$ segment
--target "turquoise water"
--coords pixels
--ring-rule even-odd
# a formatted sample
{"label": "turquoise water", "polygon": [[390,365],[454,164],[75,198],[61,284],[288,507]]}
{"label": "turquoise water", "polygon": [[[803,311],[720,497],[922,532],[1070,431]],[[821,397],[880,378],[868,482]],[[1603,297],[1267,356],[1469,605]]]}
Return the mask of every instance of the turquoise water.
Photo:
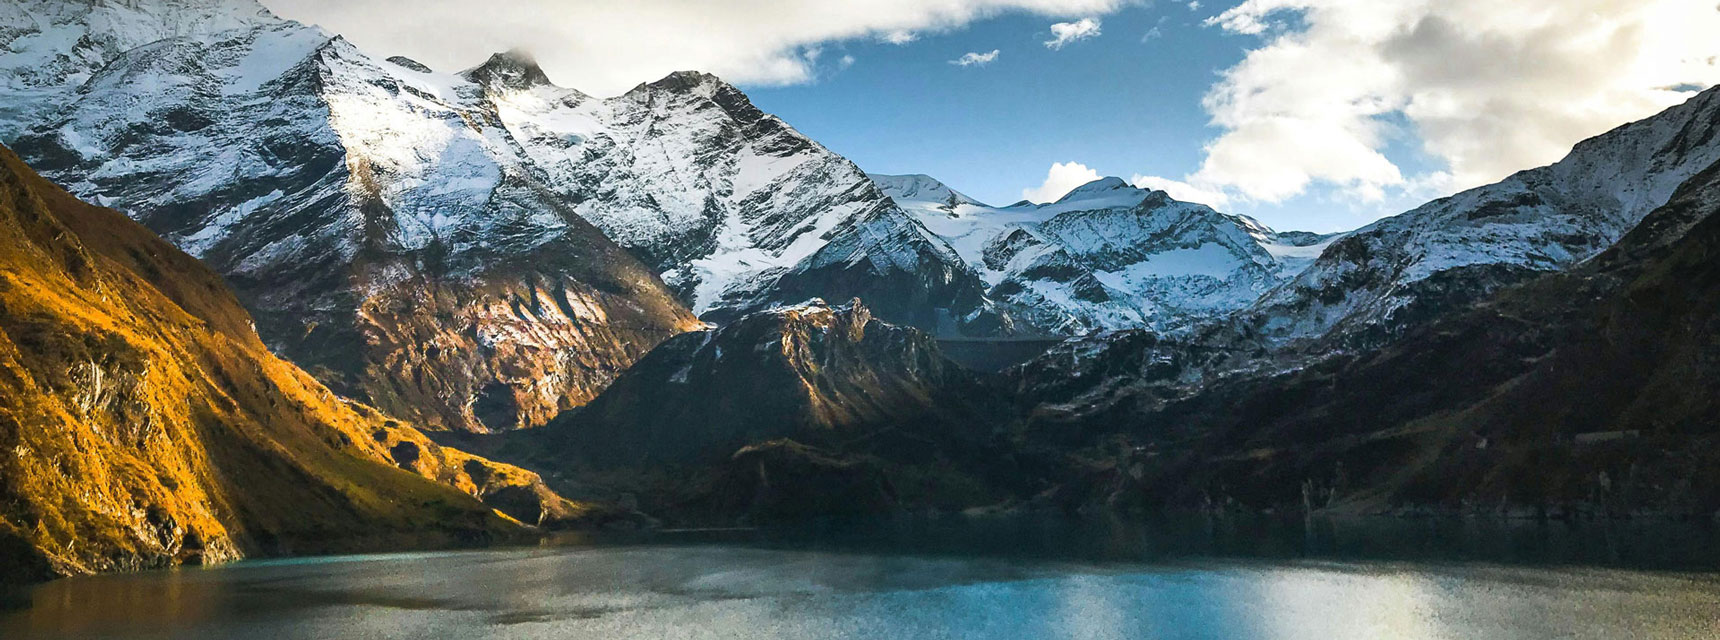
{"label": "turquoise water", "polygon": [[[1455,638],[1720,638],[1720,575],[1701,572],[1463,561],[1330,559],[1260,555],[1226,559],[1098,553],[1044,553],[1013,541],[1003,545],[971,528],[973,554],[923,549],[906,555],[859,544],[797,548],[794,544],[720,541],[362,556],[241,563],[225,567],[61,580],[37,588],[25,596],[27,605],[0,613],[0,638],[342,638],[1267,638],[1298,639]],[[1066,546],[1087,549],[1089,540],[1069,534]]]}

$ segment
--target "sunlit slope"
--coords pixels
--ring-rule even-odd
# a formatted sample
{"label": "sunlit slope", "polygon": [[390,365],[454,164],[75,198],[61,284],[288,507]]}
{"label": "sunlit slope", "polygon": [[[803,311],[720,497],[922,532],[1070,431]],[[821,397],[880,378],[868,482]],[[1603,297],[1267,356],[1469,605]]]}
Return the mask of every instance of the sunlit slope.
{"label": "sunlit slope", "polygon": [[415,430],[332,394],[299,369],[267,353],[234,296],[214,273],[117,212],[83,204],[35,175],[9,150],[0,148],[0,580],[233,559],[249,553],[296,553],[484,541],[523,529],[473,496],[489,497],[517,519],[555,521],[578,517],[583,509],[545,490],[534,474],[433,445]]}

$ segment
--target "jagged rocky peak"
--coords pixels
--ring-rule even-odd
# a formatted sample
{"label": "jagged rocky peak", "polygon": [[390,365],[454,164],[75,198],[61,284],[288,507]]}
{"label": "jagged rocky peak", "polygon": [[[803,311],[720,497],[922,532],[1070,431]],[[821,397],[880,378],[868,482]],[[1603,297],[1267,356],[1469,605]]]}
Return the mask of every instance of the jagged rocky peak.
{"label": "jagged rocky peak", "polygon": [[387,58],[385,62],[419,73],[427,74],[435,72],[431,68],[409,57],[397,55]]}
{"label": "jagged rocky peak", "polygon": [[675,71],[657,81],[640,84],[622,96],[650,105],[699,103],[706,100],[713,102],[737,123],[744,125],[759,123],[764,124],[766,129],[787,128],[785,124],[758,108],[743,91],[713,74],[697,71]]}
{"label": "jagged rocky peak", "polygon": [[481,65],[465,71],[461,75],[471,81],[486,87],[505,87],[511,89],[529,89],[540,86],[554,86],[531,53],[518,49],[512,49],[494,54]]}
{"label": "jagged rocky peak", "polygon": [[681,93],[698,92],[709,98],[722,88],[734,88],[716,75],[699,71],[683,70],[673,72],[656,81],[639,85],[632,91],[663,91]]}
{"label": "jagged rocky peak", "polygon": [[[1143,347],[1134,335],[1100,336],[1023,368],[1024,388],[1064,388],[1046,398],[1059,406],[1087,406],[1107,421],[1117,420],[1107,412],[1126,405],[1145,406],[1204,392],[1212,382],[1244,374],[1336,370],[1347,358],[1395,349],[1431,325],[1462,315],[1500,290],[1543,281],[1562,270],[1594,268],[1598,255],[1670,198],[1676,188],[1720,161],[1720,89],[1711,89],[1658,114],[1579,143],[1562,161],[1448,197],[1337,237],[1277,232],[1273,255],[1314,257],[1307,267],[1208,330]],[[1495,334],[1517,336],[1540,324],[1510,313],[1511,330]],[[1472,357],[1457,364],[1539,362],[1519,355],[1508,358]],[[1344,389],[1322,378],[1321,389]],[[1423,371],[1425,363],[1417,362],[1405,371]],[[1376,397],[1362,395],[1373,406],[1383,406]]]}

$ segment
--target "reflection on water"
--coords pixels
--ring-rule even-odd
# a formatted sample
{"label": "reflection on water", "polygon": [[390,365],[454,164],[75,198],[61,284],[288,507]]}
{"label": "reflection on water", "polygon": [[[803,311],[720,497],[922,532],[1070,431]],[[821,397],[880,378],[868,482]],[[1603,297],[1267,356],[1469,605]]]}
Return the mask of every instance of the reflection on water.
{"label": "reflection on water", "polygon": [[1215,523],[1075,526],[1065,521],[952,521],[902,522],[884,530],[832,526],[813,532],[659,536],[636,544],[312,559],[56,581],[33,590],[27,608],[0,613],[0,638],[807,638],[1693,638],[1720,637],[1720,577],[1710,573],[1634,570],[1616,564],[1701,566],[1708,558],[1680,553],[1679,546],[1713,539],[1705,529],[1589,531],[1450,523]]}

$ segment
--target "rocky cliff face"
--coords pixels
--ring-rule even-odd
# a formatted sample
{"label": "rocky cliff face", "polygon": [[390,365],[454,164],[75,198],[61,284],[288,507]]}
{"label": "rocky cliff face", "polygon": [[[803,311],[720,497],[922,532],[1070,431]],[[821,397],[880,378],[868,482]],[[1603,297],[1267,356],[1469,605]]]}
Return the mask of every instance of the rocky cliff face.
{"label": "rocky cliff face", "polygon": [[0,581],[231,559],[250,553],[310,552],[493,540],[521,533],[519,521],[550,526],[602,516],[603,511],[569,502],[547,489],[535,474],[433,444],[417,431],[370,408],[345,401],[263,347],[242,307],[215,273],[117,212],[83,204],[30,172],[10,151],[0,147],[0,451]]}

